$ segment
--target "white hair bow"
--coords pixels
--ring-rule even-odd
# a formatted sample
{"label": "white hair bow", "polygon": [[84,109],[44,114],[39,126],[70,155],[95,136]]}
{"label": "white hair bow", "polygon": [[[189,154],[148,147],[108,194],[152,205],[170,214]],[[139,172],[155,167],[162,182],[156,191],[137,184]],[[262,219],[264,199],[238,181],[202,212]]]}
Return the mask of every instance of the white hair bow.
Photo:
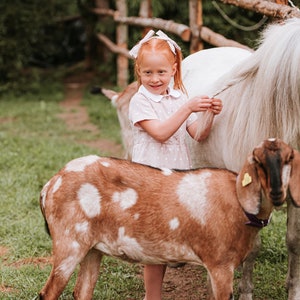
{"label": "white hair bow", "polygon": [[161,39],[167,41],[168,44],[171,50],[175,55],[176,53],[175,47],[176,48],[179,50],[181,50],[177,43],[170,38],[163,32],[160,30],[156,32],[156,35],[158,36],[154,36],[155,32],[152,30],[150,30],[141,41],[130,50],[129,53],[132,57],[136,58],[138,55],[139,50],[142,44],[153,38],[156,38]]}

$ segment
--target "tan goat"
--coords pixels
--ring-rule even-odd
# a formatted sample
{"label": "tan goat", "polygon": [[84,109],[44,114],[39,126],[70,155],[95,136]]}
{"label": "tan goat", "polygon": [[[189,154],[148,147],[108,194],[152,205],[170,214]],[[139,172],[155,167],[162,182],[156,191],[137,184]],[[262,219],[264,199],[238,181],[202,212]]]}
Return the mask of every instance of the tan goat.
{"label": "tan goat", "polygon": [[116,107],[116,110],[121,129],[122,139],[123,144],[125,152],[124,158],[131,159],[131,155],[133,146],[133,135],[132,130],[128,116],[129,105],[131,97],[138,91],[138,82],[136,81],[127,86],[123,92],[118,93],[111,90],[106,89],[102,88],[98,88],[94,94],[101,93],[111,100],[112,104]]}
{"label": "tan goat", "polygon": [[239,175],[224,169],[205,168],[187,171],[179,171],[167,169],[159,169],[115,158],[89,156],[76,159],[70,162],[45,185],[41,193],[40,204],[53,241],[53,267],[47,282],[39,294],[41,299],[57,299],[64,289],[76,266],[80,263],[80,269],[74,291],[74,299],[92,299],[93,291],[98,277],[101,259],[105,254],[133,262],[148,264],[161,264],[178,262],[204,265],[208,272],[210,280],[210,299],[233,299],[233,285],[234,269],[242,263],[251,249],[256,236],[261,228],[268,224],[273,207],[282,205],[286,197],[288,186],[295,203],[299,205],[300,154],[282,141],[270,138],[254,149],[252,154],[248,157]]}

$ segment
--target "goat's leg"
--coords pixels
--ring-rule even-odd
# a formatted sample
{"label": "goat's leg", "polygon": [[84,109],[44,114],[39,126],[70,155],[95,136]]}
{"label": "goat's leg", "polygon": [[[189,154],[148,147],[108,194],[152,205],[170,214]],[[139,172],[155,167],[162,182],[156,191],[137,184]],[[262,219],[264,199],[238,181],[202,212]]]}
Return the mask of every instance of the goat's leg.
{"label": "goat's leg", "polygon": [[290,199],[288,199],[287,224],[287,233],[286,240],[288,251],[288,272],[286,282],[286,286],[288,290],[288,300],[296,300],[300,299],[300,209],[294,206]]}
{"label": "goat's leg", "polygon": [[239,299],[240,300],[252,300],[252,296],[254,287],[253,282],[253,274],[254,266],[256,258],[258,255],[261,245],[261,239],[259,233],[255,239],[254,245],[246,259],[243,263],[242,266],[242,276],[238,286],[239,294],[240,294]]}
{"label": "goat's leg", "polygon": [[101,260],[103,255],[99,250],[91,249],[83,260],[80,264],[80,268],[77,279],[73,295],[75,300],[83,300],[92,299],[94,289],[98,278]]}
{"label": "goat's leg", "polygon": [[81,262],[88,252],[90,248],[84,247],[80,247],[78,243],[73,243],[65,243],[65,247],[60,248],[55,246],[53,249],[53,257],[54,259],[52,269],[49,277],[45,285],[41,291],[39,295],[40,299],[49,300],[56,300],[60,296],[67,284],[77,265]]}
{"label": "goat's leg", "polygon": [[210,284],[209,289],[211,289],[212,294],[208,295],[208,299],[213,300],[221,300],[225,299],[232,300],[234,299],[233,292],[234,266],[225,266],[221,268],[220,267],[212,269],[209,270],[209,278]]}
{"label": "goat's leg", "polygon": [[76,257],[67,255],[63,257],[59,257],[59,258],[54,255],[54,260],[51,272],[49,277],[45,285],[39,294],[39,298],[45,300],[54,300],[58,299],[61,294],[66,286],[79,261]]}

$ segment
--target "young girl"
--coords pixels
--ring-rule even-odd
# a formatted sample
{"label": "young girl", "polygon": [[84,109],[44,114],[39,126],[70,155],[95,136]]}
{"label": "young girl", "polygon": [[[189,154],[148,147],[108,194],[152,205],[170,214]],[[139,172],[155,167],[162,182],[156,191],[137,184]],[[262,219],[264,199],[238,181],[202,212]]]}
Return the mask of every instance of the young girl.
{"label": "young girl", "polygon": [[[180,47],[161,30],[156,33],[152,30],[129,52],[135,59],[135,72],[140,86],[138,92],[131,98],[129,109],[129,117],[132,124],[134,140],[132,161],[160,168],[188,169],[192,168],[186,138],[186,130],[192,138],[200,141],[206,138],[211,130],[213,119],[209,122],[201,132],[197,133],[197,116],[193,112],[203,112],[210,109],[216,115],[222,111],[222,102],[218,99],[211,99],[207,96],[195,97],[188,100],[181,78],[181,63],[182,57]],[[166,265],[146,265],[144,268],[145,300],[161,300],[162,281],[166,270]],[[173,80],[173,87],[169,84]]]}

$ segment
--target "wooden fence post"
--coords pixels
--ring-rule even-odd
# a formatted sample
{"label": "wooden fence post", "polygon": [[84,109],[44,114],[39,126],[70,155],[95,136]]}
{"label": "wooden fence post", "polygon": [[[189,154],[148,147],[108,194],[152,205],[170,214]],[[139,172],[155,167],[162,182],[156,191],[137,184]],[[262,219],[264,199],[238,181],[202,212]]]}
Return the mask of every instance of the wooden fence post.
{"label": "wooden fence post", "polygon": [[191,29],[191,33],[192,33],[191,37],[190,46],[190,53],[194,53],[204,48],[203,43],[200,36],[200,32],[203,25],[202,10],[202,0],[189,0],[189,26]]}
{"label": "wooden fence post", "polygon": [[[129,75],[128,77],[129,62],[127,57],[121,54],[118,54],[117,59],[117,85],[122,88],[124,88],[128,85],[128,81]],[[117,25],[116,32],[116,39],[118,47],[126,49],[128,48],[128,26],[125,24],[120,23]],[[116,6],[119,13],[120,17],[127,17],[127,5],[126,0],[117,0],[116,2]]]}
{"label": "wooden fence post", "polygon": [[[140,5],[139,16],[143,18],[151,18],[153,17],[152,10],[152,1],[150,0],[142,0]],[[143,30],[143,36],[146,35],[150,28],[145,27]]]}

